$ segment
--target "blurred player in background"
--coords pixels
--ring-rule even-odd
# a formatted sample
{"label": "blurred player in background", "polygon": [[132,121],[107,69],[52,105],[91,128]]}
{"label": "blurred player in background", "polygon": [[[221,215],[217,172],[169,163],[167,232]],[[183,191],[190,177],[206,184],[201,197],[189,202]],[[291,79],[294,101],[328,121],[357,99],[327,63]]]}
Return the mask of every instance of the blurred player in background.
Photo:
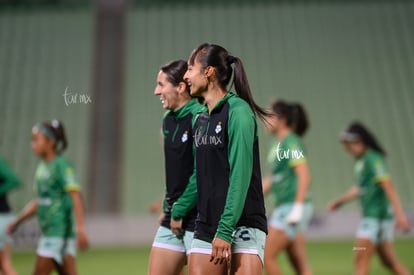
{"label": "blurred player in background", "polygon": [[[165,161],[166,185],[166,193],[163,202],[162,213],[160,219],[160,226],[157,232],[152,246],[149,264],[149,275],[175,275],[180,273],[187,261],[187,256],[190,251],[190,246],[193,238],[195,221],[198,212],[194,206],[182,219],[181,230],[177,235],[172,232],[170,228],[171,212],[172,205],[182,194],[190,182],[195,181],[192,125],[192,121],[196,113],[202,108],[195,98],[194,100],[190,95],[188,87],[183,77],[187,69],[187,62],[182,60],[177,60],[162,66],[157,78],[157,82],[154,94],[160,98],[163,108],[168,110],[164,115],[162,128],[164,140],[163,141]],[[157,208],[157,203],[155,203],[152,208]]]}
{"label": "blurred player in background", "polygon": [[365,275],[369,273],[369,265],[373,254],[377,251],[382,263],[395,274],[402,275],[410,274],[408,270],[398,260],[392,242],[393,241],[394,217],[396,222],[396,226],[405,231],[410,231],[410,225],[404,213],[397,193],[392,182],[385,160],[385,152],[379,144],[374,136],[360,123],[353,123],[341,135],[340,139],[348,153],[356,159],[354,172],[358,185],[353,186],[348,192],[333,201],[328,205],[328,209],[332,211],[336,210],[344,204],[354,199],[359,198],[362,208],[362,219],[356,235],[355,257],[354,262],[356,275]]}
{"label": "blurred player in background", "polygon": [[13,217],[7,198],[7,193],[16,188],[21,184],[18,178],[9,166],[6,161],[0,158],[0,274],[9,275],[13,275],[17,274],[11,262],[10,255],[11,250],[10,239],[6,231],[9,224],[13,221]]}
{"label": "blurred player in background", "polygon": [[32,150],[41,160],[37,168],[35,175],[37,198],[31,201],[13,223],[8,228],[9,233],[13,233],[21,222],[36,214],[41,228],[42,236],[38,243],[37,258],[33,274],[38,275],[51,274],[55,269],[59,274],[72,275],[77,274],[75,261],[76,251],[76,244],[75,240],[77,236],[78,244],[81,249],[87,248],[88,242],[84,225],[84,212],[79,183],[76,179],[73,168],[65,158],[60,155],[67,148],[67,142],[65,132],[62,123],[56,120],[34,126],[32,130]]}
{"label": "blurred player in background", "polygon": [[276,206],[269,222],[269,231],[266,242],[265,255],[265,269],[268,275],[282,274],[276,260],[276,259],[284,249],[287,253],[289,259],[297,274],[304,275],[312,274],[307,260],[304,233],[310,221],[312,213],[312,206],[309,193],[310,175],[306,153],[301,139],[308,128],[308,118],[301,104],[290,104],[283,101],[275,101],[271,106],[272,117],[267,120],[267,130],[276,137],[276,141],[269,154],[269,163],[272,171],[263,181],[263,190],[264,194],[271,192],[274,197]]}
{"label": "blurred player in background", "polygon": [[[187,72],[184,77],[190,87],[192,95],[204,98],[206,105],[197,117],[194,126],[194,143],[196,151],[196,163],[197,185],[189,186],[184,195],[173,205],[172,229],[179,230],[174,221],[180,220],[187,210],[197,203],[198,213],[189,264],[189,274],[194,275],[204,274],[213,275],[227,274],[231,261],[231,274],[262,274],[263,256],[267,226],[262,189],[256,115],[263,119],[267,114],[254,102],[241,59],[230,55],[222,46],[210,44],[202,44],[193,51],[189,59]],[[232,78],[236,94],[228,91],[227,87]]]}

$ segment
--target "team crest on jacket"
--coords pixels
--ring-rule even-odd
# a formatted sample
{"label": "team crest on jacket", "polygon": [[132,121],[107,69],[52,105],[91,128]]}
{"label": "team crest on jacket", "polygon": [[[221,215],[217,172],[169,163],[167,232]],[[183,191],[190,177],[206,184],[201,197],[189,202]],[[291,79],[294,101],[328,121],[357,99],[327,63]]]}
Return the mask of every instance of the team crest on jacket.
{"label": "team crest on jacket", "polygon": [[185,143],[188,139],[188,131],[185,131],[182,136],[181,139],[182,143]]}
{"label": "team crest on jacket", "polygon": [[222,130],[222,125],[221,127],[222,122],[220,120],[216,126],[215,130],[216,134],[220,133]]}

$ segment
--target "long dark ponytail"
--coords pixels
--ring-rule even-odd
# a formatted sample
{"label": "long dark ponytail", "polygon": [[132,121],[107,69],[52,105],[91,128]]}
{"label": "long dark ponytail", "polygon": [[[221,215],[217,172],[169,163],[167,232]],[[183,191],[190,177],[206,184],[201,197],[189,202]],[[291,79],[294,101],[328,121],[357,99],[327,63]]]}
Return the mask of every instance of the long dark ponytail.
{"label": "long dark ponytail", "polygon": [[[239,97],[247,102],[256,116],[263,120],[265,120],[268,114],[264,109],[257,105],[253,98],[252,94],[242,61],[237,57],[230,55],[228,51],[219,45],[204,43],[194,49],[189,58],[189,64],[193,65],[196,60],[202,64],[203,68],[210,66],[214,67],[216,72],[216,76],[221,87],[227,90],[227,87],[233,75],[233,82],[234,88]],[[234,75],[233,72],[232,63],[234,67]]]}
{"label": "long dark ponytail", "polygon": [[272,103],[271,106],[272,111],[278,116],[285,118],[287,126],[291,128],[296,134],[302,137],[304,136],[306,132],[309,127],[309,121],[305,110],[300,103],[288,103],[284,101],[280,100]]}
{"label": "long dark ponytail", "polygon": [[[343,134],[353,135],[354,136],[358,139],[362,141],[366,146],[380,153],[384,156],[386,156],[386,152],[379,143],[375,137],[362,123],[358,122],[353,122],[346,130]],[[344,140],[346,140],[345,137]]]}
{"label": "long dark ponytail", "polygon": [[67,147],[68,146],[68,142],[66,136],[64,127],[62,123],[58,120],[55,119],[51,121],[44,122],[35,126],[34,125],[33,131],[38,131],[44,134],[47,138],[55,140],[55,146],[54,148],[57,154],[61,154]]}

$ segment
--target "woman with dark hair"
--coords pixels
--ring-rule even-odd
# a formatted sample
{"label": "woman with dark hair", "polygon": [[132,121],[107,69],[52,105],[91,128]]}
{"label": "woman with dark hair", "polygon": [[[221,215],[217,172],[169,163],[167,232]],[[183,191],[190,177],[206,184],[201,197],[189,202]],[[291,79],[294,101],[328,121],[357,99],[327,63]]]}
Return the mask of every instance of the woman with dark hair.
{"label": "woman with dark hair", "polygon": [[[261,178],[256,116],[263,119],[268,114],[254,102],[241,59],[229,54],[227,50],[220,46],[212,44],[202,44],[193,51],[188,62],[188,69],[184,77],[188,84],[192,95],[204,98],[206,105],[196,118],[194,125],[194,144],[196,152],[196,185],[189,185],[186,191],[174,205],[172,213],[172,225],[173,231],[181,228],[176,224],[197,202],[198,212],[189,263],[189,273],[193,275],[204,274],[226,274],[231,267],[231,274],[262,274],[263,256],[265,240],[267,230]],[[231,78],[236,93],[227,91]]]}
{"label": "woman with dark hair", "polygon": [[408,270],[398,260],[392,242],[393,238],[394,218],[395,216],[397,226],[404,231],[410,231],[410,225],[404,213],[397,193],[391,180],[385,160],[385,152],[376,139],[365,126],[359,123],[353,123],[341,134],[340,139],[348,153],[356,159],[355,167],[354,171],[358,185],[352,187],[348,192],[329,203],[328,208],[331,211],[336,210],[344,204],[354,199],[359,198],[362,209],[362,219],[356,235],[356,239],[354,266],[356,275],[365,275],[369,273],[369,265],[373,254],[377,251],[383,264],[395,274],[402,275],[410,274]]}
{"label": "woman with dark hair", "polygon": [[194,226],[197,213],[196,208],[191,209],[183,218],[182,223],[182,229],[177,236],[170,230],[171,208],[173,204],[182,194],[190,182],[195,181],[194,166],[192,121],[196,113],[201,110],[201,106],[196,99],[191,98],[188,87],[183,78],[184,75],[187,70],[187,62],[182,60],[178,60],[169,63],[161,67],[157,77],[157,82],[154,94],[160,98],[163,108],[167,110],[164,116],[162,130],[165,161],[166,185],[166,191],[163,203],[163,210],[159,219],[160,226],[157,232],[152,246],[149,264],[149,275],[175,275],[180,273],[186,262],[190,250],[190,246],[193,238]]}
{"label": "woman with dark hair", "polygon": [[269,153],[269,161],[271,172],[263,181],[263,190],[265,194],[271,192],[274,197],[276,207],[269,222],[268,232],[265,251],[265,268],[268,275],[282,274],[275,259],[285,249],[297,274],[304,275],[312,274],[306,257],[305,238],[304,232],[309,224],[312,213],[312,206],[309,193],[310,175],[306,153],[301,139],[305,134],[308,128],[308,120],[304,108],[298,103],[291,104],[283,101],[275,101],[271,106],[272,117],[268,119],[266,126],[268,131],[276,137],[276,142]]}
{"label": "woman with dark hair", "polygon": [[51,274],[55,269],[59,274],[72,275],[77,274],[75,261],[76,253],[75,237],[77,237],[78,245],[82,250],[88,248],[88,242],[84,225],[84,213],[80,187],[71,164],[61,155],[67,146],[66,136],[62,123],[57,120],[35,125],[32,130],[32,150],[41,160],[37,168],[35,175],[37,194],[37,199],[31,201],[12,224],[8,228],[9,233],[14,232],[19,224],[30,217],[36,214],[41,228],[42,236],[38,243],[37,258],[33,275],[39,275]]}

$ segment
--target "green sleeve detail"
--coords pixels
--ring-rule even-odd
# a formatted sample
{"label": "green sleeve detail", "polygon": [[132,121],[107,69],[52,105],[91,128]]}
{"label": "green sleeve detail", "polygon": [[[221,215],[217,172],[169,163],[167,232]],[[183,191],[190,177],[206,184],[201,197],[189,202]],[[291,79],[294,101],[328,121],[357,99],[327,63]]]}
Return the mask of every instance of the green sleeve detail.
{"label": "green sleeve detail", "polygon": [[305,152],[304,147],[299,137],[293,136],[288,144],[288,146],[289,147],[285,148],[289,150],[289,159],[288,163],[290,167],[294,167],[306,162],[307,161]]}
{"label": "green sleeve detail", "polygon": [[16,175],[13,171],[9,166],[5,160],[1,159],[0,160],[0,183],[1,181],[0,188],[0,195],[4,195],[11,190],[18,187],[20,185],[20,181]]}
{"label": "green sleeve detail", "polygon": [[162,212],[165,212],[167,207],[167,204],[165,196],[164,197],[162,201]]}
{"label": "green sleeve detail", "polygon": [[388,171],[387,167],[383,158],[378,156],[378,157],[373,158],[372,163],[372,167],[375,177],[375,181],[378,182],[379,182],[390,179],[390,175]]}
{"label": "green sleeve detail", "polygon": [[80,191],[80,186],[76,178],[74,170],[70,164],[66,162],[62,162],[61,170],[62,176],[63,187],[65,191],[69,192],[72,191]]}
{"label": "green sleeve detail", "polygon": [[301,158],[297,159],[290,159],[289,162],[289,166],[293,168],[303,163],[306,163],[306,158]]}
{"label": "green sleeve detail", "polygon": [[228,153],[230,169],[229,188],[227,194],[226,202],[224,210],[219,222],[216,236],[230,243],[232,242],[232,236],[244,208],[245,201],[250,184],[252,174],[253,162],[253,146],[256,135],[256,123],[255,118],[251,110],[246,110],[243,105],[237,105],[232,107],[229,112],[228,131],[229,142],[228,145]]}

